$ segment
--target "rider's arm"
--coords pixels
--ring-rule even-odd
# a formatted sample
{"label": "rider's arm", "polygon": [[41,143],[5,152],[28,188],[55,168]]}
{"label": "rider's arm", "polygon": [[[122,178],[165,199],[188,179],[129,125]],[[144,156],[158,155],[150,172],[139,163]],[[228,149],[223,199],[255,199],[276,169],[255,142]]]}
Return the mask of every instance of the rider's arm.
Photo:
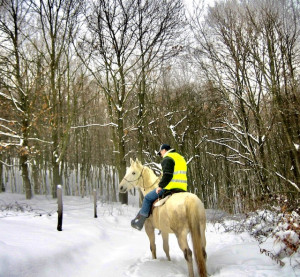
{"label": "rider's arm", "polygon": [[163,175],[158,186],[162,188],[166,187],[172,179],[173,177],[175,163],[173,159],[169,157],[165,157],[167,158],[164,158],[161,164],[162,166]]}

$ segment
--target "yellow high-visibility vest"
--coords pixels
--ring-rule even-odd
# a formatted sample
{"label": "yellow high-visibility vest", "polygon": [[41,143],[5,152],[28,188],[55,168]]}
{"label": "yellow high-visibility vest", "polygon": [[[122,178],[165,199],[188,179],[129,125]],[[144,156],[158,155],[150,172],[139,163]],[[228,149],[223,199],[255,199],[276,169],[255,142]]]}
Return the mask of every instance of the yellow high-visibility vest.
{"label": "yellow high-visibility vest", "polygon": [[185,160],[184,157],[179,154],[175,152],[173,153],[167,153],[164,158],[167,157],[171,157],[174,161],[175,163],[173,177],[169,184],[163,189],[169,190],[174,189],[181,189],[185,191],[187,191],[187,165]]}

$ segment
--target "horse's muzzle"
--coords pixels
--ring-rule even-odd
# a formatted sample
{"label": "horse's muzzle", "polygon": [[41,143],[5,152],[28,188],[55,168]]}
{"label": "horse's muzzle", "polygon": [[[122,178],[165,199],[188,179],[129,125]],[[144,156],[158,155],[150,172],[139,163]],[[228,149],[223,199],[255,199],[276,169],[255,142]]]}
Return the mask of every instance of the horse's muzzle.
{"label": "horse's muzzle", "polygon": [[119,192],[122,193],[126,193],[127,189],[123,186],[120,186],[119,188]]}

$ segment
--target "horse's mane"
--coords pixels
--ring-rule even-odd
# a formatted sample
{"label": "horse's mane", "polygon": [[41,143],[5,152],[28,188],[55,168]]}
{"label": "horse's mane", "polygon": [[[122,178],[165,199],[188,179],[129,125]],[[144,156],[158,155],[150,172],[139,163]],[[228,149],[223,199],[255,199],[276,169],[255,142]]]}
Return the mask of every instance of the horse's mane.
{"label": "horse's mane", "polygon": [[[148,187],[146,188],[152,187],[152,185],[155,187],[157,187],[160,180],[162,176],[160,173],[160,175],[156,175],[152,168],[149,167],[145,165],[143,168],[144,168],[145,172],[149,177],[148,182],[149,182],[146,186]],[[149,173],[146,173],[147,172]]]}

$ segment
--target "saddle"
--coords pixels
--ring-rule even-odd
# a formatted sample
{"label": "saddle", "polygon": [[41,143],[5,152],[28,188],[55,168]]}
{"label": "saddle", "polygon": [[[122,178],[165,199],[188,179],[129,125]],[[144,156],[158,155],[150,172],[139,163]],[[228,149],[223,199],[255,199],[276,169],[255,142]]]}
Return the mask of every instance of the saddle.
{"label": "saddle", "polygon": [[157,201],[156,199],[152,205],[151,211],[150,215],[151,213],[152,215],[154,208],[164,205],[169,198],[175,193],[185,192],[187,192],[181,189],[171,189],[173,190],[169,190],[165,191],[163,195],[162,194],[162,198],[158,198]]}
{"label": "saddle", "polygon": [[152,207],[154,208],[155,207],[162,206],[168,199],[169,198],[172,196],[170,195],[166,196],[165,198],[159,199],[158,199],[154,202]]}

